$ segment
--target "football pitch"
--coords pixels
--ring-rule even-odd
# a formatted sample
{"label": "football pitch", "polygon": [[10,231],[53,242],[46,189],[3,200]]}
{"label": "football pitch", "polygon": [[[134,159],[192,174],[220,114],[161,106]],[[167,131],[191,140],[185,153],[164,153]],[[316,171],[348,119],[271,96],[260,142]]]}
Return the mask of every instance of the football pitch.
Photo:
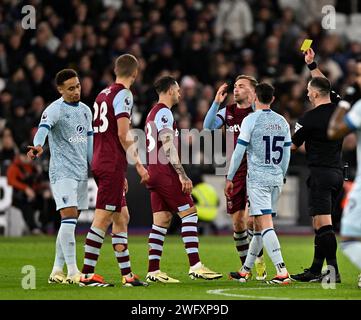
{"label": "football pitch", "polygon": [[[223,278],[214,281],[192,280],[188,276],[188,261],[180,236],[167,236],[161,263],[161,269],[182,282],[178,284],[151,284],[147,287],[121,287],[118,268],[114,255],[109,235],[103,245],[96,272],[104,276],[105,280],[115,283],[115,287],[109,288],[80,287],[76,285],[48,284],[47,279],[51,270],[54,256],[55,238],[51,236],[12,238],[0,238],[0,299],[61,300],[70,299],[82,300],[103,299],[112,300],[116,299],[127,300],[238,300],[248,299],[253,300],[300,300],[327,299],[325,300],[361,299],[361,290],[357,288],[357,282],[358,270],[338,250],[339,265],[342,278],[342,283],[333,288],[325,289],[318,283],[294,283],[283,286],[270,285],[254,280],[244,284],[229,280],[227,276],[229,271],[236,271],[240,266],[231,235],[228,236],[206,236],[200,237],[200,253],[203,263],[210,268],[224,274]],[[290,273],[299,273],[302,267],[308,267],[312,259],[313,253],[313,236],[280,236],[284,259]],[[147,270],[147,236],[129,236],[129,247],[133,271],[144,280]],[[35,269],[35,289],[23,289],[22,284],[27,274],[22,272],[25,265],[32,265]],[[84,236],[77,236],[77,253],[78,267],[82,267]],[[275,271],[271,261],[266,257],[268,278],[272,277]]]}

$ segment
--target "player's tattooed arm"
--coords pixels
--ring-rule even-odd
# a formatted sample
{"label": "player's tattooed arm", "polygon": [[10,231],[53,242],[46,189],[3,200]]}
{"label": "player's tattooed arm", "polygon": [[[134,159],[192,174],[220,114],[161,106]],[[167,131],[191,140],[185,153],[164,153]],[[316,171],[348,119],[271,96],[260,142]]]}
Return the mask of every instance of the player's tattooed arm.
{"label": "player's tattooed arm", "polygon": [[187,175],[182,165],[178,156],[177,150],[173,142],[173,131],[167,130],[160,135],[160,139],[163,145],[163,149],[168,160],[171,164],[179,176],[179,179],[182,185],[182,192],[191,194],[193,186],[192,182]]}

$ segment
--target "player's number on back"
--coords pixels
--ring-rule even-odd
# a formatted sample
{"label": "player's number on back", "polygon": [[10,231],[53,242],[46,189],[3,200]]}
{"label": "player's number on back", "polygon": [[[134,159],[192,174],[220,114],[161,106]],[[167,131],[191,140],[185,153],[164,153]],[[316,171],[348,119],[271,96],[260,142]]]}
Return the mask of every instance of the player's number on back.
{"label": "player's number on back", "polygon": [[148,141],[148,147],[147,145],[148,152],[150,152],[154,149],[155,145],[155,140],[152,136],[152,128],[150,124],[148,122],[147,125],[147,133],[146,137]]}
{"label": "player's number on back", "polygon": [[[275,137],[269,136],[263,136],[263,141],[265,141],[265,164],[269,164],[271,163],[271,152],[273,153],[272,154],[278,152],[278,158],[272,157],[272,161],[274,164],[278,164],[281,162],[283,155],[283,143],[286,137],[282,136],[273,136]],[[277,144],[282,142],[282,145]],[[272,145],[272,150],[271,148]]]}
{"label": "player's number on back", "polygon": [[105,101],[103,101],[100,106],[100,111],[98,105],[95,101],[94,106],[94,123],[97,119],[98,117],[98,115],[101,122],[99,126],[94,126],[94,128],[93,129],[95,133],[101,133],[105,132],[108,128],[109,123],[107,117],[106,117],[108,109]]}

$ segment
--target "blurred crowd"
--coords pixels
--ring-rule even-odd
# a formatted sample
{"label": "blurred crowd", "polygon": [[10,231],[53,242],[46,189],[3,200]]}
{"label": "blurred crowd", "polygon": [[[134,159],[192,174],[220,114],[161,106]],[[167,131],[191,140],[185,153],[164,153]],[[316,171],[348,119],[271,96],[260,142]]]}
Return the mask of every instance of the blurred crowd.
{"label": "blurred crowd", "polygon": [[[135,104],[133,115],[133,126],[143,128],[146,114],[157,98],[152,86],[156,78],[162,75],[171,74],[179,80],[183,97],[174,113],[180,129],[193,128],[202,129],[203,120],[213,100],[217,88],[225,81],[232,83],[237,75],[246,74],[272,83],[276,89],[276,100],[273,106],[275,110],[285,116],[291,125],[309,108],[306,92],[306,85],[310,75],[299,47],[305,38],[311,38],[320,68],[332,83],[334,89],[342,95],[346,87],[357,79],[356,64],[361,55],[361,37],[360,32],[361,2],[352,0],[297,0],[223,0],[219,1],[191,0],[177,1],[155,0],[33,0],[29,1],[3,0],[0,9],[0,150],[1,174],[5,176],[7,169],[22,145],[31,143],[42,112],[47,105],[58,97],[53,79],[57,71],[67,67],[76,69],[80,76],[82,87],[82,100],[91,108],[98,92],[113,81],[113,63],[115,58],[124,53],[131,53],[139,59],[141,71],[133,89]],[[21,21],[25,15],[21,13],[22,6],[32,4],[36,10],[36,29],[23,29]],[[323,9],[327,4],[336,7],[336,29],[326,30],[322,27],[322,19],[330,12]],[[353,151],[355,144],[351,137],[346,143],[346,149]]]}

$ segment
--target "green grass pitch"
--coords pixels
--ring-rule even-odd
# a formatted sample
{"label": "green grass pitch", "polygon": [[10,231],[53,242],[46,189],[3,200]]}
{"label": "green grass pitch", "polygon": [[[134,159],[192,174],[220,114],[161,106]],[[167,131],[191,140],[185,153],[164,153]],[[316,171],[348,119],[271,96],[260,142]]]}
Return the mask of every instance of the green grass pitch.
{"label": "green grass pitch", "polygon": [[[96,272],[104,276],[106,280],[117,285],[113,288],[82,288],[75,285],[51,285],[47,283],[47,278],[51,270],[54,256],[55,244],[55,238],[48,236],[15,238],[0,238],[0,299],[45,299],[49,300],[64,299],[82,299],[162,300],[184,300],[263,299],[304,299],[308,300],[317,299],[361,299],[361,290],[357,288],[357,281],[358,271],[338,250],[339,265],[343,282],[336,285],[336,289],[323,289],[321,284],[295,283],[285,286],[272,286],[253,280],[244,284],[228,280],[227,275],[229,271],[236,271],[240,266],[231,235],[227,236],[210,236],[200,237],[200,253],[203,263],[210,268],[223,273],[224,277],[219,280],[210,281],[200,280],[191,280],[188,276],[188,262],[180,236],[167,236],[160,268],[171,276],[182,281],[178,284],[151,284],[145,288],[126,288],[121,286],[119,272],[112,248],[109,235],[104,243],[97,267]],[[313,253],[313,237],[309,236],[296,237],[292,236],[279,236],[285,261],[290,273],[299,273],[302,267],[308,267],[312,259]],[[129,246],[133,271],[138,274],[144,279],[147,269],[147,237],[141,236],[130,236]],[[26,265],[31,265],[35,267],[36,273],[36,289],[26,290],[22,288],[22,280],[24,276],[21,269]],[[78,266],[82,267],[84,236],[77,236],[77,256]],[[273,276],[275,271],[271,261],[266,257],[267,267],[269,277]]]}

